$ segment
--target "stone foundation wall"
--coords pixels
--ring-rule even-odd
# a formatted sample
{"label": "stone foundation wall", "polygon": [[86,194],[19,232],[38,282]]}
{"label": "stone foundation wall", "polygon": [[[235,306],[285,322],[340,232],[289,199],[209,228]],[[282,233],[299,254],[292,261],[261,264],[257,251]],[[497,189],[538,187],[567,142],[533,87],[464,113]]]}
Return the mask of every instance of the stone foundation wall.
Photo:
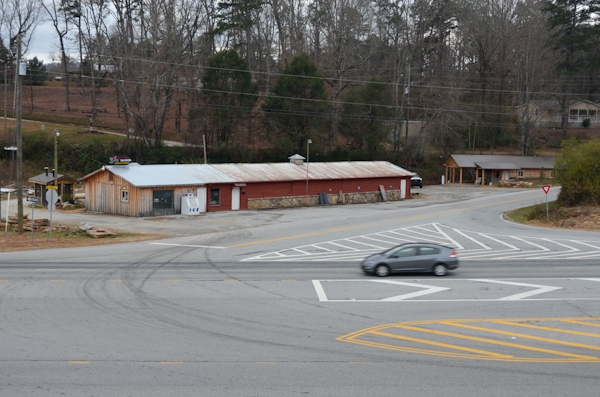
{"label": "stone foundation wall", "polygon": [[[248,200],[248,210],[253,210],[270,209],[300,207],[305,206],[306,196],[289,196],[291,197],[257,198]],[[328,194],[329,205],[370,203],[383,202],[381,192],[351,193],[340,193],[336,194]],[[388,201],[400,201],[400,190],[391,190],[386,192]],[[308,206],[319,206],[319,196],[311,195],[308,198]]]}

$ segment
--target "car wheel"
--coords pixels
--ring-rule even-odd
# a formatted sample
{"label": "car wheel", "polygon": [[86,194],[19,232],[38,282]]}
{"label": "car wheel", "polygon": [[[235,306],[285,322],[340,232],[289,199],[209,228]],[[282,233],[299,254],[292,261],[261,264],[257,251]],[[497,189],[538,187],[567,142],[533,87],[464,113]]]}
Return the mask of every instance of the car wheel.
{"label": "car wheel", "polygon": [[423,186],[422,187],[422,183],[420,186],[421,190]]}
{"label": "car wheel", "polygon": [[433,268],[433,274],[437,276],[444,276],[446,275],[448,271],[445,265],[441,264],[436,264]]}
{"label": "car wheel", "polygon": [[389,268],[385,265],[378,265],[375,269],[375,274],[380,277],[385,277],[389,275],[390,273],[390,272]]}

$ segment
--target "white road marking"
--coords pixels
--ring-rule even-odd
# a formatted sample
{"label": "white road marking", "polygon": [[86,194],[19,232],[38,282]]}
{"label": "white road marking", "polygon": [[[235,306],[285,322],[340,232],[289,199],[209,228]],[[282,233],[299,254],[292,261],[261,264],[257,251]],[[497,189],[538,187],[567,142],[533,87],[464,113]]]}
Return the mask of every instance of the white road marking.
{"label": "white road marking", "polygon": [[327,301],[327,297],[321,284],[319,280],[314,280],[312,281],[315,288],[315,290],[319,299],[319,301]]}
{"label": "white road marking", "polygon": [[553,239],[540,236],[525,236],[490,234],[459,229],[437,223],[422,225],[414,226],[326,241],[274,251],[243,259],[240,261],[277,261],[296,260],[306,262],[317,262],[328,261],[335,262],[348,261],[357,262],[369,255],[390,248],[404,242],[432,242],[457,248],[459,260],[564,260],[580,260],[600,258],[600,241],[579,241],[571,239]]}
{"label": "white road marking", "polygon": [[150,243],[148,244],[155,245],[174,246],[184,247],[201,248],[206,248],[223,249],[227,249],[227,247],[215,246],[194,245],[182,244],[162,243]]}
{"label": "white road marking", "polygon": [[[436,280],[436,283],[442,283],[446,285],[454,286],[454,288],[397,281],[393,280],[345,279],[311,280],[320,301],[325,302],[421,302],[429,303],[436,302],[513,302],[552,301],[600,301],[600,296],[586,297],[573,292],[579,290],[583,284],[576,281],[587,281],[600,282],[600,278],[540,278],[539,280],[551,280],[557,284],[568,282],[562,286],[551,286],[503,280],[487,279],[466,279]],[[364,283],[377,283],[419,288],[423,288],[423,290],[381,299],[356,299],[352,298],[336,299],[330,299],[327,295],[326,291],[328,283],[352,283],[357,285],[356,292],[365,294]],[[464,284],[456,284],[456,282],[490,283],[518,287],[527,287],[534,288],[534,290],[499,298],[476,297],[480,293],[478,289],[468,288],[458,290],[458,286],[464,287]],[[465,298],[433,299],[414,299],[421,296],[449,290],[455,290],[453,296],[464,291]],[[568,288],[572,297],[564,295],[560,297],[532,298],[532,296]],[[580,290],[589,295],[590,291]],[[501,293],[502,289],[493,293]],[[489,294],[485,290],[483,294]],[[349,288],[345,288],[346,293]]]}
{"label": "white road marking", "polygon": [[522,293],[516,294],[501,298],[498,300],[519,300],[543,293],[549,292],[560,289],[563,289],[563,287],[546,286],[542,285],[531,284],[514,282],[496,280],[484,279],[473,279],[473,281],[480,282],[501,284],[518,286],[522,286],[536,288],[535,290]]}

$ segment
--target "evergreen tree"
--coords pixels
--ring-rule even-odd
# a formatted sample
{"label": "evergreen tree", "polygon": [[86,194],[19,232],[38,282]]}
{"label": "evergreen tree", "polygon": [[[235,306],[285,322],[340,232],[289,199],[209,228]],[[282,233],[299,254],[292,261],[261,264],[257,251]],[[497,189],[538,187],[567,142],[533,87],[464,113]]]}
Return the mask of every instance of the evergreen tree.
{"label": "evergreen tree", "polygon": [[342,118],[340,125],[340,132],[345,138],[350,149],[359,151],[366,155],[366,159],[373,160],[390,140],[391,136],[391,131],[394,126],[394,113],[393,100],[391,94],[381,82],[373,80],[366,85],[351,91],[344,98]]}
{"label": "evergreen tree", "polygon": [[263,107],[267,132],[270,138],[283,139],[286,146],[298,153],[303,149],[308,139],[319,139],[327,130],[330,106],[327,102],[328,97],[325,88],[323,79],[314,63],[309,59],[308,55],[303,53],[295,56],[279,78],[271,93],[266,99]]}
{"label": "evergreen tree", "polygon": [[562,119],[563,139],[566,138],[566,134],[569,115],[568,111],[576,75],[587,68],[595,69],[598,58],[597,52],[598,44],[598,38],[600,34],[600,26],[597,22],[597,16],[600,11],[600,0],[546,0],[542,10],[547,13],[549,26],[553,32],[554,45],[563,55],[562,62],[558,62],[559,69],[565,78],[564,95],[561,103],[563,115]]}
{"label": "evergreen tree", "polygon": [[217,136],[209,138],[215,138],[219,143],[228,144],[238,130],[243,129],[244,121],[250,129],[252,111],[257,99],[258,89],[256,83],[252,82],[247,64],[234,49],[230,49],[215,54],[210,60],[203,78],[204,106],[203,113],[209,125],[208,130],[214,131]]}
{"label": "evergreen tree", "polygon": [[44,84],[48,77],[46,66],[36,57],[27,61],[27,73],[23,79],[23,85],[30,85],[39,86]]}

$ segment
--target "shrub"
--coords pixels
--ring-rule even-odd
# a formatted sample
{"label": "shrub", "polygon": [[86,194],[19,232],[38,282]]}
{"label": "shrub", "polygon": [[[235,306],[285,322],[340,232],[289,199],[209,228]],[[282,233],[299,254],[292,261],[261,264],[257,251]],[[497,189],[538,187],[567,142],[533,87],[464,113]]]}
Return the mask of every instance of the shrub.
{"label": "shrub", "polygon": [[578,143],[574,138],[563,142],[561,155],[556,159],[555,170],[556,179],[561,186],[561,190],[558,197],[558,203],[565,206],[586,205],[598,205],[600,202],[600,140],[594,139],[584,143]]}

